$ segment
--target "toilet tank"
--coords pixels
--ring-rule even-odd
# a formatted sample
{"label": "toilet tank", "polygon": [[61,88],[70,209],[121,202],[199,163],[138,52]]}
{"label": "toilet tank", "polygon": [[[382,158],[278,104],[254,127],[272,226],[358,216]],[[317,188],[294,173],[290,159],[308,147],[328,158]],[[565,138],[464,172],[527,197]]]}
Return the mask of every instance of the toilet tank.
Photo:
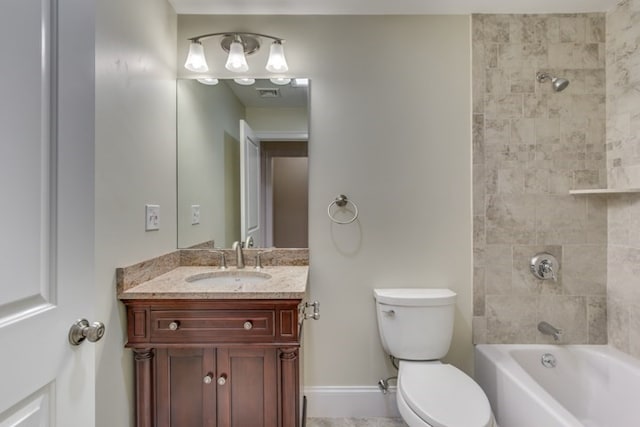
{"label": "toilet tank", "polygon": [[399,289],[374,289],[374,295],[376,302],[377,319],[380,336],[385,351],[398,359],[409,360],[436,360],[445,356],[449,349],[453,334],[455,299],[456,293],[448,289],[397,288]]}

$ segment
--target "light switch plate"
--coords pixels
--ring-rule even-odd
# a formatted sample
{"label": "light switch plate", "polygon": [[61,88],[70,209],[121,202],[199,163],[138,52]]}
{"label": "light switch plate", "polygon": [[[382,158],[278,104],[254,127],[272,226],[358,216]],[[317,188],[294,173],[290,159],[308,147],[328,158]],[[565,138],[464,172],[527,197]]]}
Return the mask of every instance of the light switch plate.
{"label": "light switch plate", "polygon": [[192,225],[196,225],[200,223],[200,205],[191,205],[191,223]]}
{"label": "light switch plate", "polygon": [[145,204],[145,230],[148,231],[159,230],[160,226],[160,205]]}

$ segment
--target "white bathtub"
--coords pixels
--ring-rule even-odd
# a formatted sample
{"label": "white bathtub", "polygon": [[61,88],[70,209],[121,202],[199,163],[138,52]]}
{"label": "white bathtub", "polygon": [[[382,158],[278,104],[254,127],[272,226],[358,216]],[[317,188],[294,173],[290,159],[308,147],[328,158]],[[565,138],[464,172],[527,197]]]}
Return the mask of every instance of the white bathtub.
{"label": "white bathtub", "polygon": [[[477,345],[475,352],[475,378],[487,395],[498,423],[502,427],[640,427],[640,361],[608,346],[584,345],[555,346],[551,345]],[[556,360],[556,367],[546,368],[541,362],[542,354],[552,354]]]}

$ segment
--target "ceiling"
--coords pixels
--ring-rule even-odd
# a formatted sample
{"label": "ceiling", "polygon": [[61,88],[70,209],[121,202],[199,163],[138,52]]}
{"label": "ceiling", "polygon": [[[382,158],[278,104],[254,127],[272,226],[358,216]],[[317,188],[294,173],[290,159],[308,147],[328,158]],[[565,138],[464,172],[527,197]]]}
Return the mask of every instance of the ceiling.
{"label": "ceiling", "polygon": [[620,0],[168,0],[178,14],[248,14],[287,15],[373,15],[396,14],[459,14],[482,13],[569,13],[604,12],[612,9]]}

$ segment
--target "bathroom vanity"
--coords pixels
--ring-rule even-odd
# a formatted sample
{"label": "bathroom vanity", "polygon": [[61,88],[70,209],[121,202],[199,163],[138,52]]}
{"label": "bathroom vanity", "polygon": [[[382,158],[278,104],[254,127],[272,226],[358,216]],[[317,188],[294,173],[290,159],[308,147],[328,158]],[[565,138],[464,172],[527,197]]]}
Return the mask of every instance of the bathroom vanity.
{"label": "bathroom vanity", "polygon": [[[225,271],[217,267],[180,266],[166,273],[120,292],[119,297],[126,307],[128,347],[133,350],[135,363],[136,397],[136,427],[233,426],[295,427],[300,425],[301,395],[299,358],[301,343],[300,330],[303,307],[302,303],[306,290],[308,266],[267,267],[258,272],[247,269],[246,273],[233,267]],[[259,275],[263,278],[255,282],[251,280]],[[216,280],[207,282],[212,277]]]}

